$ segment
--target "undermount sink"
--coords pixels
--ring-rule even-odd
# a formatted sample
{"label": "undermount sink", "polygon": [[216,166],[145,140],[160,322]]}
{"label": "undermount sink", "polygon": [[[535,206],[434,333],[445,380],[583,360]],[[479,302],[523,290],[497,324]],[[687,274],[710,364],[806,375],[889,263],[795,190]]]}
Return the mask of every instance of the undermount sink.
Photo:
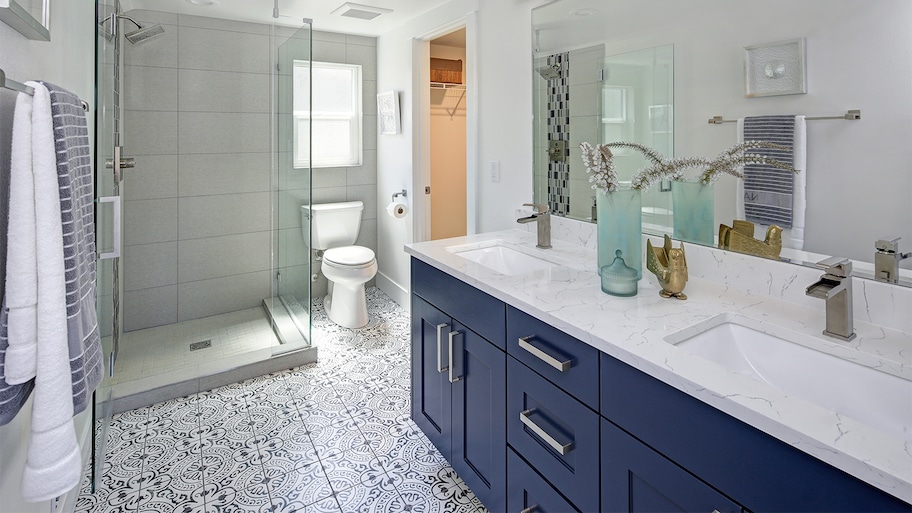
{"label": "undermount sink", "polygon": [[744,317],[728,314],[722,314],[666,338],[667,342],[714,362],[732,371],[758,379],[780,390],[899,437],[908,442],[912,442],[912,382],[891,374],[806,347],[798,342],[804,335]]}
{"label": "undermount sink", "polygon": [[552,263],[502,245],[492,245],[492,246],[460,251],[454,251],[456,255],[481,265],[501,274],[512,276],[550,268],[556,265]]}

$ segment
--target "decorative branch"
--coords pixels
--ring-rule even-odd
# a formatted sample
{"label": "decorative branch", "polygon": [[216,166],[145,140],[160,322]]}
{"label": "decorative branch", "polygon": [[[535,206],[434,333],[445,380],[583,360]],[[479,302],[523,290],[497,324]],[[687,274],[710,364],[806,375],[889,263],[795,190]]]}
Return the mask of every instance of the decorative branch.
{"label": "decorative branch", "polygon": [[667,159],[647,168],[641,170],[636,173],[631,181],[634,188],[643,190],[647,190],[660,181],[666,179],[680,181],[685,180],[684,170],[688,168],[708,166],[710,164],[706,159],[694,157],[688,157],[684,158]]}
{"label": "decorative branch", "polygon": [[753,149],[766,148],[788,151],[788,147],[765,141],[747,141],[735,145],[723,151],[714,160],[707,162],[707,168],[699,178],[703,184],[713,184],[723,173],[743,179],[744,175],[739,169],[745,165],[762,164],[798,173],[800,171],[791,166],[768,156],[746,152]]}
{"label": "decorative branch", "polygon": [[613,160],[613,155],[610,149],[605,145],[598,145],[594,147],[589,142],[584,142],[579,145],[582,152],[582,159],[589,175],[589,181],[592,185],[592,189],[599,190],[606,192],[616,191],[620,188]]}

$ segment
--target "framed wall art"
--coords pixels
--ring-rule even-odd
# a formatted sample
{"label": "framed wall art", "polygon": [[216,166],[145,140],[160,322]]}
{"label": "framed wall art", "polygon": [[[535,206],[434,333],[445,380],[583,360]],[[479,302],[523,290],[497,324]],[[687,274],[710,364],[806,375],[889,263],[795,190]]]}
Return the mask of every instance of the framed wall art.
{"label": "framed wall art", "polygon": [[745,98],[796,94],[803,94],[807,92],[806,73],[806,60],[805,37],[795,39],[745,47]]}
{"label": "framed wall art", "polygon": [[380,134],[387,135],[401,134],[399,101],[397,90],[377,94],[377,100],[379,127]]}

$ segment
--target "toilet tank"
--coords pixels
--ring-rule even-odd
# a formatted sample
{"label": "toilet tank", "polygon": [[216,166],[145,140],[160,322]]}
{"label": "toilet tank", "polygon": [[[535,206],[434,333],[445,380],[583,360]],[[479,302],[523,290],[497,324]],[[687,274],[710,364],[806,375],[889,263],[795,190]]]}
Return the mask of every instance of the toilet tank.
{"label": "toilet tank", "polygon": [[337,247],[353,245],[358,237],[364,202],[358,201],[347,202],[306,205],[302,205],[302,229],[306,242],[309,226],[312,248],[319,250],[324,250]]}

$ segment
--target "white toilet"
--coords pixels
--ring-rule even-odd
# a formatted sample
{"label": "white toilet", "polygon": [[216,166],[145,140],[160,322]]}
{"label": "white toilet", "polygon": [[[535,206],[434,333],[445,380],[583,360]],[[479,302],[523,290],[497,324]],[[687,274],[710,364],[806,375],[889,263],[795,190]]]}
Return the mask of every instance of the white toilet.
{"label": "white toilet", "polygon": [[302,206],[302,227],[306,242],[309,228],[312,249],[323,250],[321,270],[328,280],[328,293],[324,300],[325,309],[330,320],[341,326],[349,328],[360,328],[368,323],[365,292],[365,283],[374,277],[378,269],[374,252],[369,248],[353,245],[358,236],[363,208],[363,201],[307,205]]}

